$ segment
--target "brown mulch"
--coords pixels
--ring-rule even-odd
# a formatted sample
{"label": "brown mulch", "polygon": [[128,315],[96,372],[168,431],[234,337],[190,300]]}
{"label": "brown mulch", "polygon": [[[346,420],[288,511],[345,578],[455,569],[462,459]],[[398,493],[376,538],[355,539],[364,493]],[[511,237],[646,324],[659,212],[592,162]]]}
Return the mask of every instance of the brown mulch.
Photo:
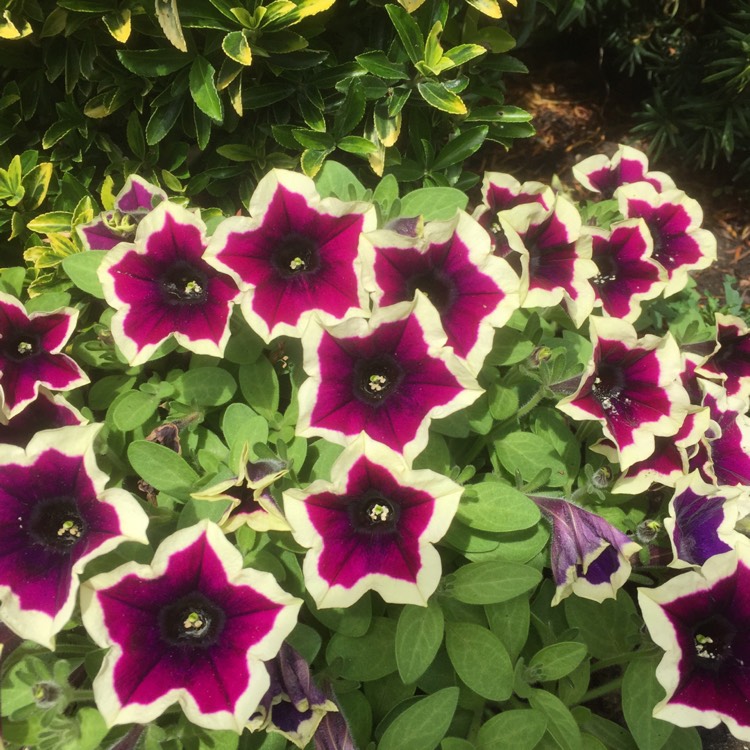
{"label": "brown mulch", "polygon": [[[570,169],[577,161],[596,153],[614,153],[618,143],[626,142],[645,151],[647,144],[634,140],[629,131],[634,124],[631,115],[632,104],[617,101],[612,92],[601,85],[595,73],[577,64],[557,62],[512,83],[505,100],[532,113],[537,134],[533,138],[517,140],[509,152],[499,149],[486,159],[484,168],[512,173],[521,181],[535,179],[549,184],[556,175],[567,187],[578,191],[581,198],[585,194],[572,179]],[[724,296],[723,282],[725,275],[734,276],[746,302],[750,305],[750,213],[747,206],[750,196],[731,189],[728,177],[717,171],[698,171],[681,162],[674,155],[663,157],[651,166],[669,174],[680,189],[698,200],[704,211],[704,227],[717,235],[718,259],[713,266],[697,274],[698,288],[703,292],[719,298]]]}

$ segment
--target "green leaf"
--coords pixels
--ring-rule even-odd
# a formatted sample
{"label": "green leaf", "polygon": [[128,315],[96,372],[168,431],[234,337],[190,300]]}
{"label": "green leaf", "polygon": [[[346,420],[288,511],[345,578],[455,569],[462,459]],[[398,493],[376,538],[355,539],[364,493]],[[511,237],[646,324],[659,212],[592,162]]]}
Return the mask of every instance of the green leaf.
{"label": "green leaf", "polygon": [[330,630],[348,637],[357,638],[366,634],[372,622],[372,605],[370,596],[365,595],[354,604],[345,608],[327,608],[320,610],[312,609],[313,615]]}
{"label": "green leaf", "polygon": [[300,165],[305,175],[309,177],[314,178],[320,170],[324,163],[326,158],[331,150],[306,149],[300,156]]}
{"label": "green leaf", "polygon": [[525,565],[492,560],[472,563],[460,567],[452,575],[449,592],[454,598],[468,604],[492,604],[512,599],[536,587],[541,580],[541,573],[537,570]]}
{"label": "green leaf", "polygon": [[346,136],[337,143],[337,147],[343,151],[357,155],[364,156],[378,152],[379,148],[376,144],[366,138],[357,136]]}
{"label": "green leaf", "polygon": [[64,211],[53,211],[41,214],[28,222],[27,227],[30,231],[42,234],[49,234],[57,232],[69,232],[71,228],[72,212]]}
{"label": "green leaf", "polygon": [[178,98],[165,105],[156,107],[150,117],[146,127],[146,143],[151,146],[155,145],[161,141],[170,132],[181,112],[184,102],[184,98]]}
{"label": "green leaf", "polygon": [[560,642],[545,647],[535,653],[528,665],[529,678],[539,682],[543,682],[560,679],[574,671],[587,656],[587,649],[585,645],[577,642]]}
{"label": "green leaf", "polygon": [[181,69],[191,62],[192,56],[180,51],[171,49],[154,49],[150,50],[118,50],[117,55],[123,66],[132,73],[148,78],[168,75]]}
{"label": "green leaf", "polygon": [[426,608],[413,605],[406,605],[399,616],[396,634],[396,656],[399,673],[404,683],[408,684],[417,680],[431,664],[442,642],[444,627],[444,617],[439,605],[433,600]]}
{"label": "green leaf", "polygon": [[522,493],[505,482],[493,480],[467,486],[458,509],[457,517],[464,523],[475,529],[494,532],[511,532],[530,528],[539,521],[540,514],[536,504]]}
{"label": "green leaf", "polygon": [[79,724],[80,738],[76,742],[76,750],[97,750],[102,747],[102,742],[107,734],[109,729],[102,715],[95,708],[83,707],[78,710],[76,718]]}
{"label": "green leaf", "polygon": [[501,641],[487,629],[476,624],[464,622],[446,622],[446,648],[451,661],[458,675],[470,689],[487,699],[495,701],[506,701],[512,695],[513,679],[513,670],[509,656]]}
{"label": "green leaf", "polygon": [[155,9],[158,22],[165,36],[175,48],[183,52],[187,52],[187,44],[183,32],[177,5],[177,0],[155,0]]}
{"label": "green leaf", "polygon": [[215,82],[215,69],[204,57],[198,56],[194,60],[190,70],[189,83],[191,95],[196,105],[202,112],[215,121],[220,123],[223,119],[223,108]]}
{"label": "green leaf", "polygon": [[450,114],[462,115],[467,113],[467,107],[463,101],[459,96],[448,89],[443,83],[431,81],[425,81],[418,83],[417,87],[420,94],[425,101],[433,107]]}
{"label": "green leaf", "polygon": [[477,151],[482,145],[486,137],[488,130],[488,126],[477,126],[466,130],[451,140],[438,154],[430,167],[431,171],[443,170],[452,165],[462,162]]}
{"label": "green leaf", "polygon": [[335,145],[334,137],[329,133],[299,128],[295,128],[292,132],[295,139],[299,143],[306,148],[322,151],[329,151],[333,149]]}
{"label": "green leaf", "polygon": [[481,726],[477,738],[477,750],[503,750],[508,747],[517,750],[533,750],[544,734],[548,724],[546,716],[538,711],[526,709],[513,709],[503,711],[491,718]]}
{"label": "green leaf", "polygon": [[548,731],[562,750],[582,750],[581,734],[577,723],[569,710],[558,697],[546,691],[539,689],[532,689],[528,698],[532,707],[545,715],[548,720]]}
{"label": "green leaf", "polygon": [[219,367],[199,367],[190,370],[177,377],[172,383],[175,389],[174,393],[177,400],[191,406],[216,406],[226,403],[233,398],[237,385],[231,374]]}
{"label": "green leaf", "polygon": [[133,110],[128,117],[126,132],[126,137],[128,145],[134,155],[140,159],[144,159],[146,151],[146,143],[144,134],[137,111]]}
{"label": "green leaf", "polygon": [[387,80],[403,80],[408,76],[404,64],[391,62],[383,51],[371,51],[354,57],[360,65],[368,72],[374,75]]}
{"label": "green leaf", "polygon": [[105,14],[102,19],[111,36],[117,41],[123,43],[127,42],[131,33],[131,12],[129,8],[125,8]]}
{"label": "green leaf", "polygon": [[38,165],[25,175],[23,179],[23,186],[25,190],[25,195],[23,204],[24,209],[33,210],[37,209],[46,197],[53,171],[53,164],[50,162],[45,162]]}
{"label": "green leaf", "polygon": [[343,201],[364,200],[366,190],[364,186],[351,170],[336,161],[328,160],[315,179],[317,191],[323,197],[333,196]]}
{"label": "green leaf", "polygon": [[496,0],[466,0],[466,2],[483,14],[491,18],[496,19],[501,18],[502,14],[499,4]]}
{"label": "green leaf", "polygon": [[415,63],[421,60],[423,56],[425,43],[423,35],[415,19],[410,16],[402,7],[396,5],[388,4],[385,8],[395,28],[403,47],[412,63]]}
{"label": "green leaf", "polygon": [[222,49],[229,58],[245,66],[251,65],[252,61],[252,52],[245,32],[245,30],[229,32],[222,41]]}
{"label": "green leaf", "polygon": [[383,677],[396,671],[397,667],[395,651],[396,623],[392,620],[384,617],[373,618],[369,631],[364,636],[354,638],[337,633],[331,639],[325,654],[328,665],[338,658],[342,660],[341,675],[348,680],[369,681]]}
{"label": "green leaf", "polygon": [[115,427],[124,433],[135,429],[145,423],[156,412],[159,402],[159,397],[138,391],[131,391],[118,397],[112,408],[111,415]]}
{"label": "green leaf", "polygon": [[662,657],[661,652],[649,658],[634,659],[628,665],[623,678],[622,689],[622,707],[626,723],[640,750],[660,750],[668,740],[675,726],[663,720],[653,718],[652,714],[655,704],[664,697],[664,688],[657,682],[655,674],[657,666]]}
{"label": "green leaf", "polygon": [[279,383],[275,370],[267,358],[262,357],[253,363],[241,366],[239,370],[239,382],[242,395],[250,406],[256,411],[268,419],[272,418],[276,413],[279,405]]}
{"label": "green leaf", "polygon": [[448,59],[456,66],[464,64],[486,53],[487,49],[477,44],[461,44],[451,48],[444,53],[443,57]]}
{"label": "green leaf", "polygon": [[405,217],[422,216],[426,221],[445,220],[452,218],[458,210],[464,210],[468,202],[468,197],[465,192],[449,187],[429,187],[415,190],[404,196],[401,200],[401,216]]}
{"label": "green leaf", "polygon": [[639,641],[640,619],[632,600],[625,591],[620,590],[616,599],[608,599],[601,602],[597,602],[576,597],[569,597],[564,600],[565,615],[570,626],[578,629],[580,636],[587,645],[591,655],[598,659],[606,659],[633,650]]}
{"label": "green leaf", "polygon": [[485,606],[485,612],[491,631],[498,636],[505,646],[513,662],[516,660],[527,641],[530,622],[530,605],[528,597],[520,596],[506,601]]}
{"label": "green leaf", "polygon": [[63,269],[73,283],[81,290],[99,299],[104,299],[104,294],[98,276],[97,271],[107,252],[93,250],[79,253],[65,257],[62,262]]}
{"label": "green leaf", "polygon": [[198,477],[196,473],[182,457],[167,447],[145,440],[138,440],[133,442],[128,446],[127,455],[132,467],[139,476],[158,490],[173,495],[184,495],[190,492]]}
{"label": "green leaf", "polygon": [[457,687],[448,687],[416,701],[394,719],[386,729],[378,745],[378,750],[402,750],[407,747],[411,750],[434,750],[448,730],[457,706],[459,691]]}
{"label": "green leaf", "polygon": [[568,479],[566,467],[552,446],[545,439],[533,434],[519,431],[510,434],[494,442],[494,450],[502,466],[513,476],[519,471],[524,481],[531,481],[538,473],[541,467],[549,468],[552,472],[548,483],[552,488],[564,485]]}
{"label": "green leaf", "polygon": [[333,131],[336,137],[339,138],[352,132],[364,117],[366,102],[364,90],[359,80],[353,79],[349,86],[344,101],[339,105],[334,118]]}
{"label": "green leaf", "polygon": [[257,414],[247,405],[237,402],[229,405],[225,411],[222,420],[222,429],[227,445],[231,448],[236,444],[248,443],[251,447],[257,443],[266,443],[268,439],[268,424],[266,420]]}

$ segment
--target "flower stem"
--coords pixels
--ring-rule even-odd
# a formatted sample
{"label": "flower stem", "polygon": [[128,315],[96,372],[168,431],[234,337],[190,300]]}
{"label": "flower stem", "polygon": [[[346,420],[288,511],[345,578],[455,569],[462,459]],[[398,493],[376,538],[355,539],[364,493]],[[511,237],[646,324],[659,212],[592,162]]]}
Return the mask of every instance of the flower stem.
{"label": "flower stem", "polygon": [[627,663],[633,660],[651,657],[660,650],[655,647],[649,647],[636,651],[624,652],[598,661],[591,669],[592,673],[612,666],[616,666]]}
{"label": "flower stem", "polygon": [[93,690],[89,689],[77,689],[72,692],[71,697],[71,701],[76,703],[81,702],[93,702],[94,700]]}
{"label": "flower stem", "polygon": [[583,695],[579,702],[581,705],[620,689],[623,679],[622,675],[616,678],[595,688],[590,689]]}

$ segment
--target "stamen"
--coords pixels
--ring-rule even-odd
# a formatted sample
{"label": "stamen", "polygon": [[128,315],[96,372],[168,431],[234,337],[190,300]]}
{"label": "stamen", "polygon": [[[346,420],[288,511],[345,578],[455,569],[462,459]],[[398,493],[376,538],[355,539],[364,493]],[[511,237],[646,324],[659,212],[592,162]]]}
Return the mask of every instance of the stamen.
{"label": "stamen", "polygon": [[57,537],[70,537],[81,538],[81,530],[78,524],[72,520],[65,520],[57,531]]}
{"label": "stamen", "polygon": [[383,522],[387,521],[391,513],[391,509],[385,505],[376,503],[368,510],[368,517],[374,522]]}
{"label": "stamen", "polygon": [[387,378],[383,375],[378,374],[374,374],[369,377],[368,386],[371,391],[376,392],[380,392],[386,387],[387,383]]}
{"label": "stamen", "polygon": [[715,649],[711,649],[714,643],[714,639],[709,636],[707,636],[700,634],[696,634],[694,638],[696,651],[697,655],[702,658],[710,659],[714,659],[718,658],[718,654]]}
{"label": "stamen", "polygon": [[33,351],[33,345],[26,341],[20,341],[17,347],[18,354],[24,355],[29,353]]}
{"label": "stamen", "polygon": [[292,271],[304,270],[306,268],[306,264],[304,260],[298,256],[291,260],[289,266]]}
{"label": "stamen", "polygon": [[187,630],[199,630],[204,627],[204,621],[199,613],[192,611],[183,622],[183,627]]}
{"label": "stamen", "polygon": [[190,295],[199,295],[203,293],[203,288],[198,282],[194,280],[189,280],[185,286],[185,294]]}

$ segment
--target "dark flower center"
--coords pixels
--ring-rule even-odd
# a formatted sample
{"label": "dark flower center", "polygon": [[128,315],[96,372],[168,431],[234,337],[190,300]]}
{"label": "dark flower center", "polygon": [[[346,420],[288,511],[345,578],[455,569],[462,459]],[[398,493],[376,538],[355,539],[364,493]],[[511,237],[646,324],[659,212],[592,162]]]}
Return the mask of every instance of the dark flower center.
{"label": "dark flower center", "polygon": [[290,233],[281,239],[278,244],[273,257],[273,262],[279,274],[284,278],[290,278],[314,273],[320,266],[319,250],[316,242],[309,237],[298,233]]}
{"label": "dark flower center", "polygon": [[386,498],[376,491],[371,491],[359,498],[353,500],[347,506],[353,531],[367,535],[380,534],[390,534],[396,531],[400,515],[400,505]]}
{"label": "dark flower center", "polygon": [[40,341],[38,336],[32,333],[18,333],[10,336],[7,340],[2,341],[2,351],[7,358],[14,362],[21,362],[29,359],[40,353],[41,349]]}
{"label": "dark flower center", "polygon": [[714,616],[698,624],[693,631],[693,641],[697,666],[704,669],[715,670],[733,656],[732,651],[733,642],[737,633],[735,626],[726,618],[720,614]]}
{"label": "dark flower center", "polygon": [[188,594],[177,601],[162,608],[159,614],[159,622],[161,635],[164,640],[171,645],[178,646],[204,648],[216,643],[224,627],[226,618],[222,609],[198,591]]}
{"label": "dark flower center", "polygon": [[206,301],[208,292],[208,280],[205,273],[187,262],[175,263],[160,279],[160,284],[165,301],[169,304],[179,306],[200,304]]}
{"label": "dark flower center", "polygon": [[600,403],[605,411],[611,410],[616,408],[615,401],[621,397],[625,386],[625,380],[621,368],[607,363],[602,363],[597,368],[594,381],[592,388],[593,395]]}
{"label": "dark flower center", "polygon": [[407,289],[409,295],[413,297],[414,293],[417,289],[424,293],[439,312],[443,312],[450,308],[456,296],[455,285],[447,275],[436,269],[430,269],[415,276],[408,280]]}
{"label": "dark flower center", "polygon": [[610,253],[603,253],[596,256],[594,260],[599,271],[598,275],[592,279],[592,283],[598,286],[617,280],[618,265]]}
{"label": "dark flower center", "polygon": [[65,497],[39,502],[33,507],[28,524],[30,536],[37,543],[54,552],[67,553],[76,545],[86,537],[87,526],[80,514],[74,499]]}
{"label": "dark flower center", "polygon": [[369,404],[374,405],[381,403],[397,389],[403,378],[404,374],[399,364],[390,355],[382,355],[358,361],[354,369],[354,392],[355,396]]}
{"label": "dark flower center", "polygon": [[656,220],[651,220],[646,222],[652,238],[653,244],[652,258],[660,262],[660,259],[669,261],[673,261],[675,259],[668,255],[664,255],[665,247],[665,239],[661,229],[660,222]]}

